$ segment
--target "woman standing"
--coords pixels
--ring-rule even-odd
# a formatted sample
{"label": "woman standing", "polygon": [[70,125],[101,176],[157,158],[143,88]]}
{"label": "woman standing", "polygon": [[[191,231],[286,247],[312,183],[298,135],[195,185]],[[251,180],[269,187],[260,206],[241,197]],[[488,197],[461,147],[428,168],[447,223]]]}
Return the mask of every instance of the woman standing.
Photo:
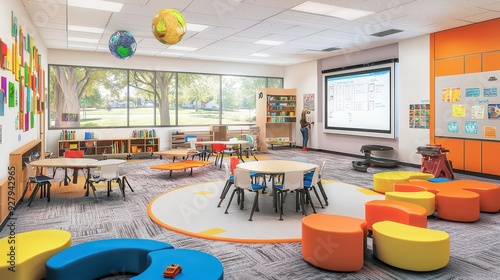
{"label": "woman standing", "polygon": [[305,109],[303,109],[301,115],[300,123],[301,127],[300,129],[302,136],[303,140],[302,145],[302,151],[308,151],[307,146],[309,135],[309,130],[311,123],[309,122],[307,122],[306,115],[309,112]]}

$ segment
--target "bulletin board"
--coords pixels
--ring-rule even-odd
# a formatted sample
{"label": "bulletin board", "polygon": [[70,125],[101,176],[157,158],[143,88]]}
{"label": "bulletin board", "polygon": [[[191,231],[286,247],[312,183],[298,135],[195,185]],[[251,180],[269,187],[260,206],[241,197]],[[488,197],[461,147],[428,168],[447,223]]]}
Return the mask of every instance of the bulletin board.
{"label": "bulletin board", "polygon": [[457,138],[500,141],[500,96],[498,91],[500,88],[500,71],[485,72],[438,77],[435,80],[435,109],[434,114],[435,118],[435,136],[440,137],[452,137]]}

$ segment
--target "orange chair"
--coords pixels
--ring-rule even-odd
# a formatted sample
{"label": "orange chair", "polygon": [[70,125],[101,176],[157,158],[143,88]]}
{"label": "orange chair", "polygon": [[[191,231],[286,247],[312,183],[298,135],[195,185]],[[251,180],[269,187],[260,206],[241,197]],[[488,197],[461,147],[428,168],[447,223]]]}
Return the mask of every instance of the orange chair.
{"label": "orange chair", "polygon": [[373,200],[365,203],[365,218],[368,230],[372,231],[374,223],[387,220],[409,225],[425,228],[427,227],[427,214],[426,209],[421,206],[412,203],[394,200]]}
{"label": "orange chair", "polygon": [[360,219],[338,215],[322,214],[312,214],[302,219],[302,255],[305,261],[317,267],[329,270],[347,272],[360,270],[364,264],[364,253],[366,249],[366,243],[367,233],[366,221]]}
{"label": "orange chair", "polygon": [[227,146],[224,144],[212,144],[212,151],[216,156],[215,163],[216,167],[220,159],[220,168],[222,168],[222,164],[223,160],[225,154],[232,155],[233,152],[231,150],[227,150]]}

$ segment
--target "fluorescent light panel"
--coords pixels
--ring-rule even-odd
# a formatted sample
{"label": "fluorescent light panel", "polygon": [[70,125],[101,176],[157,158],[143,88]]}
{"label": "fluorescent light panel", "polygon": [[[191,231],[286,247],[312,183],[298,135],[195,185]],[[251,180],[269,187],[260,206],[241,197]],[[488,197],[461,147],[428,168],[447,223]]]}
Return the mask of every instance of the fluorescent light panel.
{"label": "fluorescent light panel", "polygon": [[68,41],[76,42],[93,43],[98,43],[99,41],[100,40],[94,39],[85,38],[75,37],[68,37]]}
{"label": "fluorescent light panel", "polygon": [[185,47],[173,45],[172,45],[168,47],[168,50],[175,50],[190,51],[194,51],[198,50],[198,48],[190,47]]}
{"label": "fluorescent light panel", "polygon": [[190,23],[186,23],[187,27],[187,31],[200,32],[204,30],[210,26],[205,25]]}
{"label": "fluorescent light panel", "polygon": [[70,25],[68,25],[68,30],[71,31],[75,31],[93,33],[102,34],[104,30],[103,28],[98,28],[82,26]]}
{"label": "fluorescent light panel", "polygon": [[331,5],[314,2],[310,1],[307,1],[303,3],[292,8],[292,10],[300,11],[310,13],[323,15],[335,17],[340,18],[347,20],[353,20],[364,17],[368,15],[373,14],[374,12],[355,9],[347,8]]}
{"label": "fluorescent light panel", "polygon": [[254,42],[256,44],[268,45],[275,46],[283,44],[284,42],[268,40],[259,40]]}
{"label": "fluorescent light panel", "polygon": [[268,57],[272,56],[270,54],[260,53],[252,53],[251,56],[260,57]]}
{"label": "fluorescent light panel", "polygon": [[114,12],[120,12],[124,4],[120,3],[113,2],[98,0],[68,0],[68,5],[71,6],[76,7],[93,9],[109,11]]}

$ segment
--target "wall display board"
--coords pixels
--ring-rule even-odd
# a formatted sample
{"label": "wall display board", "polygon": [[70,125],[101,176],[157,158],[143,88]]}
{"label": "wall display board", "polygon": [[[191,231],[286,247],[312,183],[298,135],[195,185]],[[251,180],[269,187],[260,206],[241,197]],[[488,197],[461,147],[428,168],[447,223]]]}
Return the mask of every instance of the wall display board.
{"label": "wall display board", "polygon": [[500,87],[500,71],[485,72],[438,77],[435,80],[435,136],[442,137],[449,137],[471,139],[494,140],[500,140],[499,132],[500,124],[500,96],[497,91]]}
{"label": "wall display board", "polygon": [[394,99],[395,101],[395,82],[396,62],[392,61],[368,66],[364,66],[337,71],[324,71],[325,113],[325,133],[332,133],[385,138],[395,138],[394,120],[395,110]]}

